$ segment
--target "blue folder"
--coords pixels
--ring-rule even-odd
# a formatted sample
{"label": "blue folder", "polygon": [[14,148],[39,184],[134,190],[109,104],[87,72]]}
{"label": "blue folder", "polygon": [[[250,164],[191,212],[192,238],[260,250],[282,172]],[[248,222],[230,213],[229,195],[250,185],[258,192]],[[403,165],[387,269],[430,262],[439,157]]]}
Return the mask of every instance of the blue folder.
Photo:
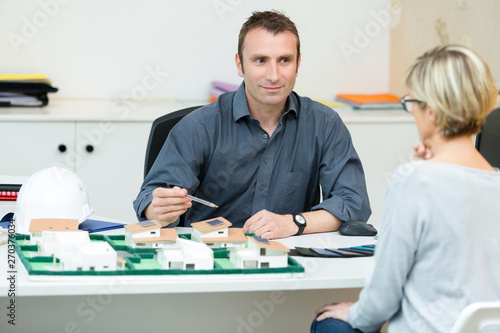
{"label": "blue folder", "polygon": [[[90,233],[109,230],[123,228],[125,224],[91,219],[88,219],[79,224],[79,230],[87,231]],[[0,227],[5,228],[3,229],[8,229],[11,222],[12,217],[8,213],[0,222]]]}
{"label": "blue folder", "polygon": [[87,231],[90,233],[109,230],[121,228],[123,228],[125,224],[121,223],[110,222],[98,220],[90,219],[88,219],[79,224],[79,230]]}
{"label": "blue folder", "polygon": [[11,224],[11,221],[3,221],[1,222],[0,223],[0,227],[5,228],[3,229],[8,229],[10,224]]}

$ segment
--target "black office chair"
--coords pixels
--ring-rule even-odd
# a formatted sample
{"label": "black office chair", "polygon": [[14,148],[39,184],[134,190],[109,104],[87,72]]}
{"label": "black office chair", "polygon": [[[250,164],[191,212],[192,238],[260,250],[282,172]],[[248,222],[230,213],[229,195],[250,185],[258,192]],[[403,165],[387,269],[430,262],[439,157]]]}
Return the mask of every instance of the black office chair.
{"label": "black office chair", "polygon": [[497,108],[488,115],[480,133],[476,137],[476,148],[491,165],[495,167],[500,168],[500,108]]}
{"label": "black office chair", "polygon": [[195,107],[190,107],[173,112],[160,117],[155,120],[152,125],[146,151],[144,173],[144,179],[148,173],[155,161],[168,136],[169,133],[176,124],[185,116],[191,112],[201,107],[202,106],[193,106]]}

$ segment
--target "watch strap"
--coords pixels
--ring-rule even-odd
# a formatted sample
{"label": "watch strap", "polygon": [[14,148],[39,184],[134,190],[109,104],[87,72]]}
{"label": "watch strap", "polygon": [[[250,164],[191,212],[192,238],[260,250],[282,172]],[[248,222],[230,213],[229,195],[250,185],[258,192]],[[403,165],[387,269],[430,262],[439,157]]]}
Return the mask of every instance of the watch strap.
{"label": "watch strap", "polygon": [[[294,235],[301,235],[303,232],[305,228],[307,223],[305,218],[302,214],[296,213],[297,214],[292,214],[294,223],[299,227],[298,232]],[[302,223],[298,222],[296,218],[297,216],[301,216],[304,221],[304,223]]]}

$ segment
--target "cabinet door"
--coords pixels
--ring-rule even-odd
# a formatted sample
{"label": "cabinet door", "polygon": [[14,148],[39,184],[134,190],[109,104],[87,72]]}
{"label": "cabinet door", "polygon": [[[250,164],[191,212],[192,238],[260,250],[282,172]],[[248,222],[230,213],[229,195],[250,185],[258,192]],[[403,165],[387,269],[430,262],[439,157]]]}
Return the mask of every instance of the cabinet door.
{"label": "cabinet door", "polygon": [[81,122],[77,123],[76,150],[78,161],[76,165],[76,173],[82,178],[90,198],[95,214],[103,217],[132,222],[137,221],[132,204],[138,193],[143,180],[145,152],[151,126],[150,122]]}
{"label": "cabinet door", "polygon": [[38,170],[52,166],[62,166],[74,171],[75,157],[74,152],[75,126],[75,122],[48,122],[24,121],[14,122],[6,121],[0,123],[0,174],[16,176],[29,176]]}

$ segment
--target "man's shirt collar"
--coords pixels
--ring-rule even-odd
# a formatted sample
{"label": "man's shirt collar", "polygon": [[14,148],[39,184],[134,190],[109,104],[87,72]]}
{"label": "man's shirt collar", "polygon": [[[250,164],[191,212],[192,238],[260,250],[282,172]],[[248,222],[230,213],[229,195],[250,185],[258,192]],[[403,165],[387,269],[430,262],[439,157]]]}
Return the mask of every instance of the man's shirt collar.
{"label": "man's shirt collar", "polygon": [[[234,121],[236,122],[242,118],[247,116],[251,117],[248,107],[247,97],[246,97],[244,81],[235,93],[233,100],[233,113]],[[285,111],[281,119],[289,115],[296,117],[298,116],[298,110],[295,103],[294,98],[292,98],[293,93],[289,95],[285,104]]]}

